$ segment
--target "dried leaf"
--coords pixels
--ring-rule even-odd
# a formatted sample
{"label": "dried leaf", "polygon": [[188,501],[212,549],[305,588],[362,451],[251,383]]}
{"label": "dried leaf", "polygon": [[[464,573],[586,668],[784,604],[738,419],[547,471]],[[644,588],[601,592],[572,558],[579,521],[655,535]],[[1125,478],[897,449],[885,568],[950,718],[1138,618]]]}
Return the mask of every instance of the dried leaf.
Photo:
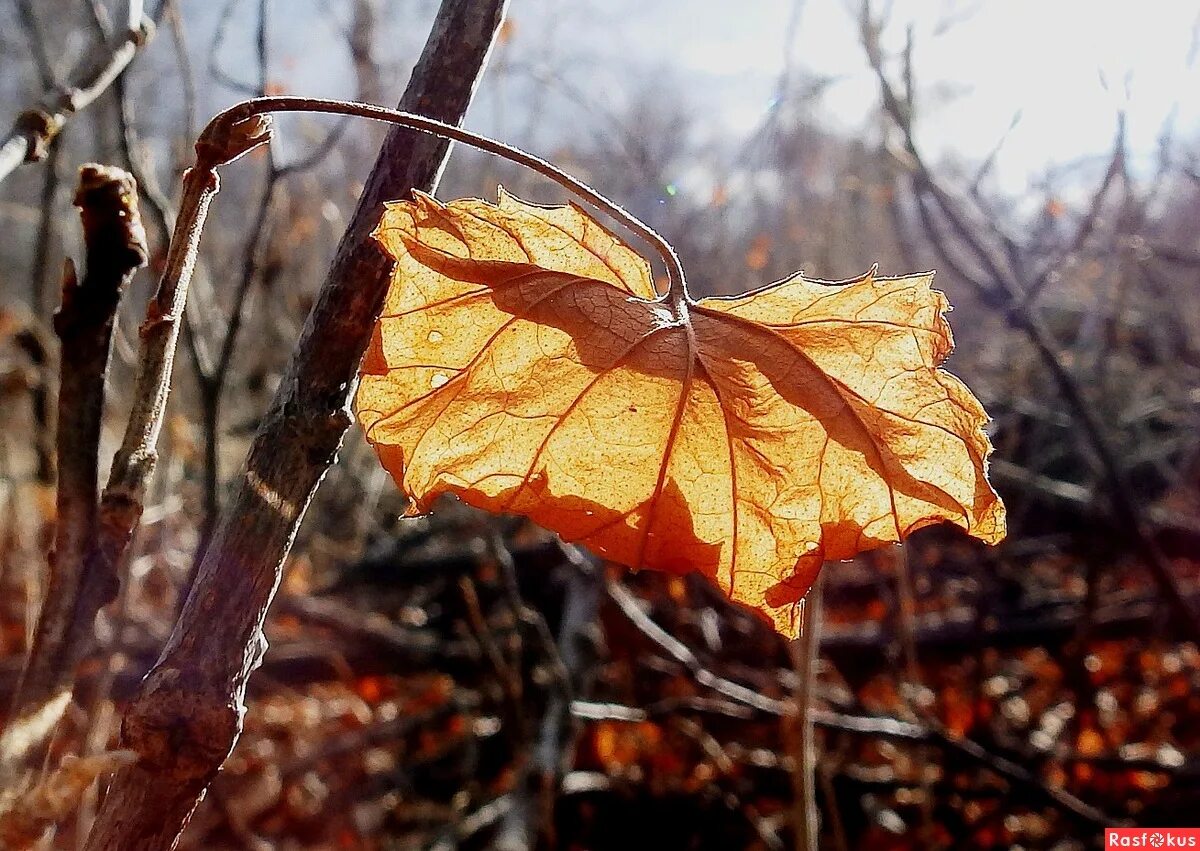
{"label": "dried leaf", "polygon": [[986,413],[962,383],[938,367],[952,349],[944,296],[930,288],[931,275],[860,279],[836,286],[796,276],[741,297],[690,302],[678,313],[655,294],[648,264],[579,209],[532,207],[502,192],[497,206],[470,199],[443,205],[429,197],[388,205],[375,237],[397,261],[392,285],[363,366],[355,410],[382,462],[422,512],[443,492],[493,512],[522,514],[616,563],[682,573],[700,570],[738,600],[765,613],[784,634],[796,633],[798,606],[824,560],[845,559],[935,522],[950,521],[988,543],[1004,537],[1004,508],[986,480]]}
{"label": "dried leaf", "polygon": [[19,783],[3,792],[13,792],[13,798],[0,794],[0,849],[16,850],[31,847],[51,825],[63,822],[77,811],[82,796],[97,778],[136,762],[138,754],[128,750],[115,750],[84,757],[67,755],[58,767],[43,777],[39,783],[23,789]]}

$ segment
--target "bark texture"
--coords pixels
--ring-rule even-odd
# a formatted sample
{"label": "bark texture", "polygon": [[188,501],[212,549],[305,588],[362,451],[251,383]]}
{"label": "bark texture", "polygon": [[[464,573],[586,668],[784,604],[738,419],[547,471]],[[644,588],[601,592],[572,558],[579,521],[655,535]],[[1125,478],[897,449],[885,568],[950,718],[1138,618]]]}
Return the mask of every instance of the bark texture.
{"label": "bark texture", "polygon": [[[281,385],[256,434],[237,490],[219,524],[169,642],[128,709],[122,726],[122,746],[140,754],[140,762],[115,776],[86,848],[137,851],[171,848],[210,781],[235,744],[241,729],[246,681],[266,650],[261,626],[280,579],[282,566],[307,504],[335,457],[350,420],[348,406],[358,367],[390,278],[390,264],[368,238],[384,200],[406,196],[414,189],[433,191],[446,159],[449,143],[395,128],[388,135]],[[458,124],[465,113],[503,17],[505,0],[444,0],[399,108]]]}
{"label": "bark texture", "polygon": [[30,651],[10,715],[17,720],[41,711],[45,704],[73,686],[75,668],[90,647],[95,618],[101,606],[113,596],[115,577],[96,571],[92,556],[98,538],[98,454],[105,385],[115,315],[123,290],[147,259],[146,239],[138,211],[136,182],[127,172],[106,166],[84,165],[75,201],[81,212],[86,253],[86,274],[78,281],[72,265],[67,266],[62,287],[62,305],[54,318],[54,329],[61,342],[61,369],[56,450],[58,473],[56,524],[47,588]]}

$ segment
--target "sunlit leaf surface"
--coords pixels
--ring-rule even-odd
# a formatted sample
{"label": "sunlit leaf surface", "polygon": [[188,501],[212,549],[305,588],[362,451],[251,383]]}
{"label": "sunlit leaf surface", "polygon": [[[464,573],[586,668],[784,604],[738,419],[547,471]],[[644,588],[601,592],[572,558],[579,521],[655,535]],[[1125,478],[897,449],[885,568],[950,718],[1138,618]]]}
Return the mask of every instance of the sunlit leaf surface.
{"label": "sunlit leaf surface", "polygon": [[356,413],[385,466],[420,511],[445,492],[492,512],[523,514],[607,559],[630,566],[708,575],[733,598],[762,612],[786,635],[796,633],[798,606],[823,561],[845,559],[936,522],[949,521],[989,544],[1004,537],[1004,508],[986,478],[986,412],[961,382],[938,367],[952,349],[944,296],[930,287],[931,275],[860,279],[835,286],[797,276],[736,298],[690,301],[678,312],[656,297],[648,264],[576,207],[539,208],[502,193],[498,206],[470,199],[443,205],[429,197],[388,205],[375,236],[396,261],[393,283],[363,366]]}

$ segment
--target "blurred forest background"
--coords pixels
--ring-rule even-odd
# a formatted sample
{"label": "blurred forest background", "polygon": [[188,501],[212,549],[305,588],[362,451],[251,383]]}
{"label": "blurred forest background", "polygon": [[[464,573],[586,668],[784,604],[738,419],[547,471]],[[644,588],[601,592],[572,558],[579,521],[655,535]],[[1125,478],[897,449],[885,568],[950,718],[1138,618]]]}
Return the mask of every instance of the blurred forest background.
{"label": "blurred forest background", "polygon": [[[768,1],[747,10],[721,3],[514,0],[466,125],[545,156],[627,207],[674,242],[700,294],[743,292],[799,269],[825,279],[937,269],[959,348],[948,363],[992,413],[993,481],[1009,506],[1009,540],[989,550],[948,529],[925,529],[905,545],[825,567],[814,710],[822,848],[1098,848],[1105,824],[1195,825],[1200,790],[1200,122],[1183,84],[1196,81],[1196,21],[1129,35],[1133,49],[1106,68],[1103,36],[1122,33],[1122,21],[1073,24],[1106,13],[1089,4],[1055,4],[1042,34],[1033,7],[990,0],[885,6]],[[308,511],[267,626],[270,650],[251,682],[245,733],[183,837],[181,848],[528,848],[781,849],[795,846],[803,730],[795,712],[805,662],[762,622],[730,605],[702,581],[612,570],[517,519],[486,517],[451,502],[416,520],[355,430]],[[433,0],[153,0],[156,32],[117,82],[71,119],[42,162],[19,166],[0,188],[0,713],[12,699],[41,597],[54,512],[53,403],[58,371],[51,327],[65,258],[82,256],[73,193],[82,162],[117,164],[138,176],[151,258],[122,302],[109,380],[102,475],[128,411],[139,324],[197,132],[216,110],[252,95],[290,93],[396,104],[437,7]],[[45,765],[113,746],[122,706],[170,633],[178,601],[295,341],[383,134],[365,122],[283,117],[276,142],[228,168],[204,241],[152,493],[114,604],[105,609]],[[14,0],[0,4],[0,121],[13,119],[122,28],[123,2]],[[494,198],[497,184],[540,204],[565,199],[537,175],[458,147],[438,195]],[[63,798],[42,847],[76,848],[96,808],[96,783]],[[1139,75],[1140,63],[1178,68],[1179,89]]]}

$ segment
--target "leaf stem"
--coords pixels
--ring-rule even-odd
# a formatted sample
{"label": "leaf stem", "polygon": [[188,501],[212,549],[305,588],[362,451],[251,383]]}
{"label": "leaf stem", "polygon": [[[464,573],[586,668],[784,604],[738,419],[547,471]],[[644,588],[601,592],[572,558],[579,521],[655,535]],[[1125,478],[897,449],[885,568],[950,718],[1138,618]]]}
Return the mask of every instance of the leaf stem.
{"label": "leaf stem", "polygon": [[821,593],[819,576],[801,603],[801,627],[799,636],[788,644],[797,681],[794,693],[795,711],[790,720],[791,726],[789,742],[794,760],[791,776],[794,798],[791,814],[795,848],[799,851],[818,851],[820,836],[820,820],[816,797],[816,781],[817,761],[813,711],[820,643]]}
{"label": "leaf stem", "polygon": [[460,143],[526,167],[552,181],[620,223],[647,242],[661,257],[668,273],[668,290],[662,296],[678,313],[688,297],[685,278],[681,263],[675,250],[665,238],[635,216],[585,183],[539,157],[520,149],[468,130],[427,117],[364,103],[290,96],[251,98],[232,107],[214,117],[201,135],[201,139],[218,138],[231,127],[253,116],[281,112],[305,112],[355,116],[397,125]]}

